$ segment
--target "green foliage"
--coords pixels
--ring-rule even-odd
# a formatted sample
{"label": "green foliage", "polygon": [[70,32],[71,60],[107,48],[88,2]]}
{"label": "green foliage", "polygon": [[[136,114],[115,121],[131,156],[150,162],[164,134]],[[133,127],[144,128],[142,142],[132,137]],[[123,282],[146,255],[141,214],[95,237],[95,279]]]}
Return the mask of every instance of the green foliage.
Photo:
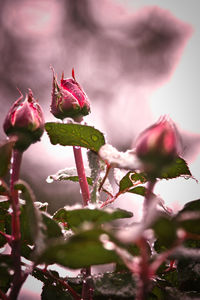
{"label": "green foliage", "polygon": [[[145,184],[153,179],[170,179],[182,176],[188,178],[192,177],[186,161],[180,157],[176,158],[173,163],[162,169],[157,168],[150,174],[138,158],[134,149],[126,152],[120,152],[109,144],[105,144],[105,139],[103,133],[93,127],[76,123],[56,123],[51,122],[44,124],[52,145],[83,147],[88,149],[88,157],[89,167],[86,171],[87,182],[90,186],[91,202],[88,206],[79,208],[75,207],[67,207],[61,208],[52,216],[47,213],[47,205],[36,201],[34,194],[29,185],[21,180],[15,184],[15,189],[20,191],[20,223],[21,237],[20,254],[33,264],[32,275],[43,283],[41,299],[46,300],[69,300],[73,299],[69,289],[67,289],[65,283],[69,284],[81,297],[81,290],[85,280],[90,282],[94,290],[93,299],[98,300],[104,299],[108,300],[135,299],[137,291],[141,284],[140,272],[144,266],[140,260],[146,256],[149,264],[158,268],[150,287],[148,300],[177,299],[189,300],[199,296],[200,268],[199,256],[200,242],[200,200],[192,201],[186,204],[182,210],[174,216],[163,213],[157,212],[156,202],[151,201],[147,206],[147,217],[139,223],[126,226],[121,222],[112,222],[116,220],[133,217],[133,212],[121,209],[101,208],[101,191],[106,192],[107,198],[103,204],[111,202],[119,195],[128,192],[145,197],[147,189]],[[10,208],[10,201],[12,201],[12,194],[5,182],[0,180],[0,248],[4,247],[8,240],[12,247],[11,238],[13,233],[12,222],[12,212]],[[60,278],[57,272],[46,269],[39,269],[36,265],[41,264],[49,265],[54,264],[73,269],[83,269],[98,265],[103,265],[113,263],[115,272],[95,275],[91,275],[88,280],[83,274],[75,278]],[[10,255],[0,254],[0,290],[6,293],[11,285],[14,265]],[[0,177],[5,176],[10,168],[11,155],[14,142],[9,140],[0,146]],[[80,181],[75,168],[60,169],[56,174],[48,176],[49,181],[69,180],[75,182]],[[121,174],[127,169],[126,175],[117,180],[119,186],[116,196],[109,181],[111,176],[109,172],[111,167],[118,168]],[[166,270],[170,259],[176,257],[177,267]],[[141,247],[143,239],[147,246],[146,251]],[[181,232],[188,240],[180,240]],[[148,234],[155,238],[153,244]],[[150,195],[157,196],[150,190]],[[137,274],[137,281],[132,275]],[[175,248],[182,242],[181,247]],[[169,249],[172,254],[168,257]],[[184,233],[178,229],[184,229]]]}
{"label": "green foliage", "polygon": [[9,140],[0,145],[0,178],[6,175],[7,171],[9,170],[11,157],[13,147],[15,143],[15,141]]}
{"label": "green foliage", "polygon": [[73,229],[73,230],[78,228],[79,226],[85,222],[91,222],[96,224],[96,225],[111,221],[116,219],[125,218],[129,218],[133,216],[133,214],[132,213],[125,210],[119,209],[102,209],[92,208],[94,209],[86,208],[79,209],[67,208],[63,208],[61,209],[60,209],[55,213],[53,217],[56,221],[64,223],[67,223],[67,227]]}
{"label": "green foliage", "polygon": [[176,219],[180,227],[191,233],[198,234],[200,234],[200,200],[196,200],[186,203],[182,210],[177,214]]}
{"label": "green foliage", "polygon": [[143,196],[145,196],[146,190],[146,188],[142,186],[137,186],[137,187],[130,189],[128,192]]}
{"label": "green foliage", "polygon": [[195,291],[200,293],[200,284],[199,286],[200,278],[200,261],[197,261],[191,257],[189,258],[183,258],[178,261],[177,270],[178,268],[178,277],[179,289],[183,291]]}
{"label": "green foliage", "polygon": [[10,255],[1,254],[0,257],[0,289],[5,292],[9,289],[12,277],[11,272],[13,268],[13,264]]}
{"label": "green foliage", "polygon": [[120,273],[107,273],[100,275],[94,276],[93,279],[95,289],[94,290],[94,299],[96,300],[107,299],[107,300],[112,299],[118,300],[123,299],[134,299],[134,297],[136,293],[136,284],[132,275],[130,272],[124,272]]}
{"label": "green foliage", "polygon": [[177,157],[173,163],[166,167],[162,170],[161,176],[159,176],[159,178],[164,179],[168,179],[177,178],[177,177],[185,175],[186,176],[191,176],[191,173],[186,162],[183,158],[179,157]]}
{"label": "green foliage", "polygon": [[104,135],[98,130],[91,126],[82,125],[78,124],[65,124],[49,122],[45,124],[45,128],[49,136],[50,140],[53,145],[58,144],[65,146],[80,146],[89,149],[93,151],[98,152],[101,146],[105,144],[105,142]]}
{"label": "green foliage", "polygon": [[71,268],[76,269],[87,267],[92,265],[105,264],[119,261],[119,258],[113,250],[107,250],[101,241],[101,236],[106,233],[101,229],[92,229],[84,231],[72,236],[65,241],[60,239],[54,241],[54,243],[51,243],[48,248],[44,251],[42,253],[38,260],[39,263],[45,263],[49,264],[56,263],[63,266]]}
{"label": "green foliage", "polygon": [[[8,216],[9,201],[3,200],[4,201],[0,201],[0,231],[4,233],[6,233],[6,224]],[[0,236],[0,248],[4,246],[7,242],[5,237],[1,235]]]}
{"label": "green foliage", "polygon": [[130,171],[130,172],[127,173],[121,180],[119,186],[119,191],[121,192],[128,189],[129,188],[133,187],[134,183],[140,182],[141,183],[145,183],[147,181],[146,176],[144,173],[134,173]]}
{"label": "green foliage", "polygon": [[35,255],[40,252],[46,248],[46,244],[48,240],[52,238],[61,237],[62,235],[61,229],[59,225],[52,219],[52,217],[42,210],[38,209],[39,205],[35,206],[35,197],[31,189],[28,184],[20,180],[15,186],[15,188],[22,191],[22,196],[25,200],[25,204],[21,206],[20,222],[21,226],[22,253],[24,257],[29,258],[32,252],[30,247],[27,245],[35,245]]}
{"label": "green foliage", "polygon": [[182,212],[195,211],[200,211],[200,199],[196,200],[194,200],[189,202],[185,204],[183,208],[179,213],[180,214],[184,213]]}
{"label": "green foliage", "polygon": [[60,285],[56,286],[51,284],[47,284],[43,286],[41,297],[42,300],[73,300],[73,297],[66,291],[68,290],[63,290],[61,286]]}
{"label": "green foliage", "polygon": [[155,250],[158,252],[164,251],[165,250],[173,245],[177,237],[176,234],[176,224],[174,220],[168,216],[163,214],[154,222],[152,226],[151,226],[155,233],[157,240],[154,245]]}

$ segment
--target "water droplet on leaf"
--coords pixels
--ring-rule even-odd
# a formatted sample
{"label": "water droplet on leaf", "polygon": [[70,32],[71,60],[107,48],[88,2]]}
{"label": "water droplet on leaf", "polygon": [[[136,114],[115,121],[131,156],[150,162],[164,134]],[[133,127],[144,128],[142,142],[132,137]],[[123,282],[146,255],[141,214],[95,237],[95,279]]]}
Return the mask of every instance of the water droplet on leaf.
{"label": "water droplet on leaf", "polygon": [[94,135],[92,135],[91,138],[95,143],[98,139],[98,136]]}

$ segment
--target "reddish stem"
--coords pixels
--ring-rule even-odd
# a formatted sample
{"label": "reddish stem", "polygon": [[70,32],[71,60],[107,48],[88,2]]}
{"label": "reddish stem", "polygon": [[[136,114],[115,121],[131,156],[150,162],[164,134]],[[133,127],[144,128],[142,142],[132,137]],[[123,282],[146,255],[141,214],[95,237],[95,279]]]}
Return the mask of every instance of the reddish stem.
{"label": "reddish stem", "polygon": [[111,168],[111,164],[110,166],[107,162],[106,171],[104,177],[105,178],[103,178],[98,190],[100,193],[100,191],[102,188],[108,176],[109,172]]}
{"label": "reddish stem", "polygon": [[19,150],[13,150],[13,159],[11,171],[10,186],[11,199],[12,215],[12,245],[11,243],[12,249],[12,256],[14,269],[14,273],[12,286],[10,294],[10,299],[17,299],[23,280],[22,281],[21,262],[21,247],[20,242],[21,238],[20,225],[20,207],[19,202],[18,191],[14,189],[15,182],[19,180],[20,167],[22,158],[22,152],[18,151]]}
{"label": "reddish stem", "polygon": [[77,146],[74,146],[73,148],[75,160],[77,171],[79,179],[79,182],[81,190],[83,202],[83,206],[87,206],[87,205],[90,200],[90,194],[87,180],[84,167],[83,160],[82,156],[81,147]]}
{"label": "reddish stem", "polygon": [[149,206],[150,206],[153,194],[153,190],[156,182],[156,180],[151,180],[153,181],[149,181],[147,185],[147,189],[144,200],[143,209],[143,219],[145,219],[147,215]]}
{"label": "reddish stem", "polygon": [[137,293],[136,298],[136,300],[146,300],[148,295],[150,282],[149,269],[149,257],[147,241],[142,237],[137,243],[138,247],[139,245],[141,256],[141,260],[139,276],[139,284]]}
{"label": "reddish stem", "polygon": [[[84,166],[83,161],[81,147],[77,146],[74,146],[73,148],[76,166],[79,179],[79,182],[81,190],[83,202],[83,207],[87,206],[87,205],[90,200],[90,194]],[[93,291],[90,282],[89,283],[88,277],[91,276],[91,267],[86,268],[82,269],[83,278],[82,297],[83,300],[92,300],[92,293]]]}

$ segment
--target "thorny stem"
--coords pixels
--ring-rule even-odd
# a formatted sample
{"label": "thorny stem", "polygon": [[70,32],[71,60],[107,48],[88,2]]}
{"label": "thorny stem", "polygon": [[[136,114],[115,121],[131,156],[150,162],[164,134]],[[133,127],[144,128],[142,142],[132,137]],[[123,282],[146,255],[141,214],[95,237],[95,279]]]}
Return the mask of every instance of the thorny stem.
{"label": "thorny stem", "polygon": [[[90,200],[90,194],[87,180],[84,167],[81,149],[81,147],[74,146],[73,148],[76,166],[79,179],[79,182],[81,190],[83,202],[83,207],[87,206],[87,205]],[[91,267],[86,268],[82,269],[83,278],[82,297],[83,300],[92,300],[92,291],[91,284],[88,279],[89,276],[91,276]]]}
{"label": "thorny stem", "polygon": [[143,209],[143,219],[145,219],[147,215],[149,206],[150,206],[153,194],[153,190],[156,183],[156,180],[152,180],[150,181],[149,181],[147,185],[147,189],[144,200]]}
{"label": "thorny stem", "polygon": [[93,298],[93,289],[90,277],[91,275],[91,267],[89,267],[82,269],[81,272],[83,276],[83,280],[82,295],[82,299],[85,300],[92,300]]}
{"label": "thorny stem", "polygon": [[21,241],[20,222],[20,209],[19,202],[18,191],[14,189],[15,182],[19,180],[19,176],[20,168],[22,157],[22,152],[19,151],[15,149],[13,151],[13,159],[11,171],[10,185],[10,189],[11,197],[10,196],[12,211],[12,242],[11,246],[12,250],[11,254],[12,256],[14,269],[14,273],[11,291],[10,294],[10,299],[17,299],[17,297],[21,288],[23,282],[21,268],[21,258],[20,254],[21,250],[20,239]]}
{"label": "thorny stem", "polygon": [[[142,238],[138,241],[138,245],[140,249],[141,255],[140,273],[139,276],[139,286],[138,291],[136,296],[136,300],[145,300],[147,299],[150,283],[150,269],[149,258],[148,247],[146,239],[144,237],[140,237]],[[144,221],[148,214],[148,209],[151,204],[154,186],[155,186],[156,180],[150,180],[148,183],[143,206],[143,219]]]}
{"label": "thorny stem", "polygon": [[149,258],[148,247],[147,242],[145,238],[141,237],[141,238],[137,243],[140,249],[141,257],[140,269],[139,276],[139,284],[137,293],[136,298],[136,300],[146,300],[148,295],[150,283],[149,268]]}
{"label": "thorny stem", "polygon": [[79,182],[81,190],[83,202],[83,206],[86,206],[88,203],[90,199],[90,194],[89,189],[85,172],[82,155],[81,147],[77,146],[74,146],[73,148],[75,160],[77,171],[79,179]]}

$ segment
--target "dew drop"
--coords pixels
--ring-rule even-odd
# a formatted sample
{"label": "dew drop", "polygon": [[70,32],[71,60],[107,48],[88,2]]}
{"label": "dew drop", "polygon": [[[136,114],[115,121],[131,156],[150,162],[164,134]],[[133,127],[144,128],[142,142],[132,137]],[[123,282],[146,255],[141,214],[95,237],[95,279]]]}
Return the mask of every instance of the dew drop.
{"label": "dew drop", "polygon": [[98,140],[98,136],[94,135],[91,135],[91,139],[95,142]]}
{"label": "dew drop", "polygon": [[46,180],[47,183],[52,183],[53,181],[52,177],[50,176],[48,176]]}
{"label": "dew drop", "polygon": [[108,241],[104,243],[103,246],[106,250],[110,250],[110,251],[115,249],[115,247],[114,243],[113,243],[109,241]]}
{"label": "dew drop", "polygon": [[186,180],[188,180],[192,177],[189,175],[183,175],[183,178]]}

